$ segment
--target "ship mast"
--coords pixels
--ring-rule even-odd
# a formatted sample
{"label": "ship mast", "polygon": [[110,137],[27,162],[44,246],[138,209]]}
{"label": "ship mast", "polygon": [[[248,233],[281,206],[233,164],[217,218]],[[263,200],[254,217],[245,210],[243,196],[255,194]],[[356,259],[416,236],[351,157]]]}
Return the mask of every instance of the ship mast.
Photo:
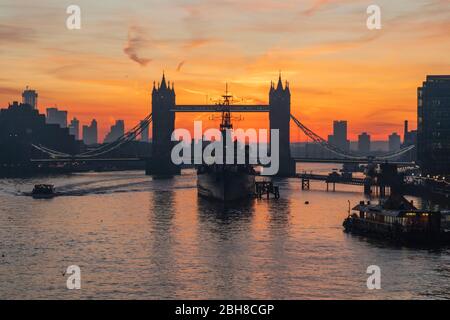
{"label": "ship mast", "polygon": [[223,104],[221,105],[222,109],[222,119],[220,127],[220,129],[223,133],[226,129],[232,129],[231,119],[230,108],[230,101],[232,97],[233,96],[228,93],[228,83],[226,83],[226,91],[225,95],[222,96],[223,100]]}

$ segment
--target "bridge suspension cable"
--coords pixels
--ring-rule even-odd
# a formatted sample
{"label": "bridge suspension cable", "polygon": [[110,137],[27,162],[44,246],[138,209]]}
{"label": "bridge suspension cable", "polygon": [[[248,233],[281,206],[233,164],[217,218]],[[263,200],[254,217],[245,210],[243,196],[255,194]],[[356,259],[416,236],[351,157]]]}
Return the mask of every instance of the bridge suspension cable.
{"label": "bridge suspension cable", "polygon": [[144,120],[128,131],[111,143],[105,144],[97,148],[90,150],[79,155],[80,157],[85,158],[91,158],[108,153],[116,149],[122,145],[135,139],[143,130],[149,126],[152,121],[152,114],[149,114]]}
{"label": "bridge suspension cable", "polygon": [[385,154],[380,156],[377,156],[376,159],[382,160],[386,160],[390,159],[395,158],[410,151],[415,148],[415,145],[410,145],[394,152]]}
{"label": "bridge suspension cable", "polygon": [[[331,144],[327,141],[315,133],[303,124],[296,118],[291,114],[290,117],[294,122],[305,134],[308,137],[313,141],[319,144],[324,148],[337,155],[343,157],[350,159],[361,160],[367,159],[367,157],[359,155],[349,152],[343,150]],[[415,145],[411,145],[397,151],[374,157],[378,160],[386,160],[390,159],[395,158],[405,153],[414,149]]]}
{"label": "bridge suspension cable", "polygon": [[129,142],[133,140],[144,130],[149,126],[152,121],[152,115],[151,113],[143,119],[141,122],[112,142],[103,145],[97,148],[78,154],[69,154],[65,153],[45,147],[46,146],[32,144],[31,146],[38,150],[47,154],[53,158],[79,158],[88,159],[96,157],[110,152],[116,149],[122,145]]}
{"label": "bridge suspension cable", "polygon": [[70,155],[68,154],[59,152],[45,147],[41,145],[39,145],[31,144],[31,146],[40,151],[49,155],[53,158],[62,157],[70,157]]}
{"label": "bridge suspension cable", "polygon": [[[42,152],[47,154],[52,158],[75,158],[90,159],[110,152],[120,147],[120,146],[133,140],[149,126],[153,119],[152,116],[152,112],[139,123],[114,141],[103,145],[97,148],[78,154],[69,154],[48,148],[42,145],[38,145],[32,144],[32,147]],[[327,141],[312,131],[291,114],[290,117],[294,122],[305,134],[309,138],[314,142],[319,144],[324,148],[337,155],[345,158],[357,160],[366,160],[367,157],[359,155],[340,149]],[[387,153],[374,158],[378,160],[386,160],[398,157],[399,156],[414,149],[415,145],[411,145],[391,153]]]}
{"label": "bridge suspension cable", "polygon": [[336,155],[352,159],[356,159],[361,160],[366,158],[361,156],[356,155],[346,152],[335,146],[331,144],[304,125],[296,118],[291,114],[291,118],[294,122],[305,134],[308,137],[314,142],[318,143],[319,144],[323,147]]}
{"label": "bridge suspension cable", "polygon": [[98,155],[106,153],[105,150],[111,151],[115,149],[124,143],[131,141],[141,133],[145,128],[149,126],[152,121],[152,114],[150,114],[134,127],[128,131],[111,143],[105,144],[99,147],[80,154],[77,156],[84,157],[91,157],[94,155]]}

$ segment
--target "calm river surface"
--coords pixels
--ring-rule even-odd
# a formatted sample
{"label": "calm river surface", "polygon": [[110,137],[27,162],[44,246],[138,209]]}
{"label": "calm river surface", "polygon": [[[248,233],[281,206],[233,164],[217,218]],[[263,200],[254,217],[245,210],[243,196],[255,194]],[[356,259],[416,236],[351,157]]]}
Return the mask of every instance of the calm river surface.
{"label": "calm river surface", "polygon": [[[87,173],[31,179],[0,179],[0,299],[76,299],[178,299],[332,299],[446,299],[450,298],[450,248],[428,249],[399,247],[346,234],[342,230],[342,222],[347,214],[349,199],[353,205],[362,199],[362,187],[337,186],[337,192],[325,192],[325,184],[314,182],[310,191],[302,191],[300,181],[293,179],[280,180],[281,200],[256,200],[242,206],[226,208],[197,197],[195,171],[186,169],[182,175],[169,180],[154,180],[140,172]],[[35,200],[21,193],[30,191],[35,183],[52,183],[65,194],[50,200]],[[67,290],[64,272],[69,265],[78,265],[81,269],[81,290]],[[382,269],[381,290],[367,290],[368,265],[377,265]],[[334,166],[309,164],[302,169],[327,172]]]}

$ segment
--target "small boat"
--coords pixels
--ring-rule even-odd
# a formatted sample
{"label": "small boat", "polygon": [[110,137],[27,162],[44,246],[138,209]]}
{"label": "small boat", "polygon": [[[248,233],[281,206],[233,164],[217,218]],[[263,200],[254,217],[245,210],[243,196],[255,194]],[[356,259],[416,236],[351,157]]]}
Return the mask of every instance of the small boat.
{"label": "small boat", "polygon": [[416,244],[450,244],[450,211],[445,211],[421,210],[417,208],[410,202],[401,195],[393,194],[390,197],[377,204],[366,203],[363,201],[352,209],[354,213],[349,215],[343,222],[343,226],[346,232],[364,235],[386,239],[401,243]]}
{"label": "small boat", "polygon": [[31,194],[33,198],[38,199],[46,199],[53,198],[56,194],[54,186],[50,184],[38,184],[34,186],[34,187]]}

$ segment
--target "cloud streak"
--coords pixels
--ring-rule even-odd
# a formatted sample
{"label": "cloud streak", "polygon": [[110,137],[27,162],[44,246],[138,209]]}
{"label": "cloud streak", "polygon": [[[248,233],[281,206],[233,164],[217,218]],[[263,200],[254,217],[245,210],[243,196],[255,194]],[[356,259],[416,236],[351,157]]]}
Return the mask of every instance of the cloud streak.
{"label": "cloud streak", "polygon": [[197,48],[202,46],[207,45],[215,41],[216,40],[210,39],[201,38],[197,38],[195,39],[191,39],[186,42],[184,46],[184,48],[189,49]]}
{"label": "cloud streak", "polygon": [[0,24],[0,43],[26,43],[32,41],[34,37],[35,33],[33,29],[2,24]]}
{"label": "cloud streak", "polygon": [[176,71],[179,72],[181,71],[181,69],[184,65],[186,61],[181,61],[178,65]]}
{"label": "cloud streak", "polygon": [[128,57],[128,58],[137,63],[141,66],[145,66],[152,61],[152,59],[143,57],[138,53],[145,45],[147,41],[144,32],[140,28],[136,26],[131,26],[128,31],[128,38],[123,50]]}
{"label": "cloud streak", "polygon": [[9,95],[11,96],[16,95],[14,96],[20,95],[20,90],[14,88],[6,87],[0,87],[0,95]]}
{"label": "cloud streak", "polygon": [[306,10],[302,11],[302,15],[310,16],[315,14],[319,11],[331,4],[338,4],[351,3],[361,1],[359,0],[314,0],[312,4]]}
{"label": "cloud streak", "polygon": [[334,1],[332,0],[315,0],[313,4],[307,9],[304,11],[303,12],[304,15],[312,15],[322,7]]}

